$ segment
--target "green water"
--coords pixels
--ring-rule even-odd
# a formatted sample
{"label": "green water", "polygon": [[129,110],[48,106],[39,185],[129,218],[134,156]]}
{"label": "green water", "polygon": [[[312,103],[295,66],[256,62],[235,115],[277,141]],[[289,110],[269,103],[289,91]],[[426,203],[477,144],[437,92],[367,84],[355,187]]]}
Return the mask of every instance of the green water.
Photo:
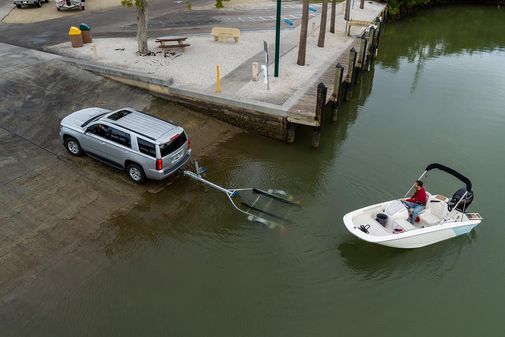
{"label": "green water", "polygon": [[[0,336],[306,336],[502,336],[505,330],[502,315],[505,296],[505,224],[499,213],[504,203],[505,135],[505,8],[453,6],[425,11],[385,28],[375,66],[359,80],[352,97],[340,110],[337,124],[326,124],[318,151],[310,148],[311,130],[298,129],[296,144],[288,145],[250,134],[239,135],[203,161],[210,171],[208,178],[227,186],[279,187],[289,191],[301,200],[305,208],[295,211],[296,223],[285,231],[271,230],[252,224],[230,207],[224,196],[181,177],[159,195],[150,196],[134,210],[110,223],[116,234],[105,246],[46,271],[29,289],[1,307],[5,330]],[[428,163],[441,162],[466,174],[474,184],[475,200],[471,208],[485,216],[481,225],[470,234],[417,250],[396,250],[362,242],[346,232],[341,217],[350,210],[403,195]],[[462,185],[442,174],[432,173],[426,185],[429,192],[450,195]],[[172,203],[180,204],[181,213],[171,214]]]}

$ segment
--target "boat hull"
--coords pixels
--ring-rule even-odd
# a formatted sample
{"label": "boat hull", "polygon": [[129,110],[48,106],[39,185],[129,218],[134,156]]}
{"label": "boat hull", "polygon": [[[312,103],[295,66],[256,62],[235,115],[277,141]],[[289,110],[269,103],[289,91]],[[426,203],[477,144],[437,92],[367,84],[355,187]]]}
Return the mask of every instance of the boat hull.
{"label": "boat hull", "polygon": [[[379,204],[366,207],[349,213],[344,216],[343,220],[346,227],[352,234],[365,241],[390,247],[407,249],[423,247],[429,245],[469,233],[482,221],[476,220],[448,222],[424,228],[420,228],[396,234],[382,232],[380,236],[366,233],[359,229],[360,224],[355,221],[358,215],[363,214],[377,208],[387,205],[389,202]],[[373,226],[380,226],[380,224],[370,224]]]}

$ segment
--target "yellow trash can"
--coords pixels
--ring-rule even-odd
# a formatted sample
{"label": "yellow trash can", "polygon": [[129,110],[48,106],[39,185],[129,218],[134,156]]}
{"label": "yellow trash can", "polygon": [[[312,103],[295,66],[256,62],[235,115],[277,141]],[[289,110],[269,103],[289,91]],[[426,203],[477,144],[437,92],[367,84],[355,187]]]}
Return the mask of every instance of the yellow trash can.
{"label": "yellow trash can", "polygon": [[71,44],[73,48],[78,48],[83,46],[83,41],[81,31],[79,28],[72,26],[70,28],[68,33]]}

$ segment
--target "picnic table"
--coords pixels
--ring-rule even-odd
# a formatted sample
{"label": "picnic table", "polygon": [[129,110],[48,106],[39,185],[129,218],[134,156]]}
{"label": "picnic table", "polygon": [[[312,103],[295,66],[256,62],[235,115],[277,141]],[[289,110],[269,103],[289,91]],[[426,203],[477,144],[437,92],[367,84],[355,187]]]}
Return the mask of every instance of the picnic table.
{"label": "picnic table", "polygon": [[159,47],[165,51],[172,49],[181,49],[181,51],[184,51],[184,48],[190,46],[190,44],[185,43],[185,40],[189,37],[183,36],[165,36],[161,37],[157,37],[155,41],[156,42],[160,44]]}

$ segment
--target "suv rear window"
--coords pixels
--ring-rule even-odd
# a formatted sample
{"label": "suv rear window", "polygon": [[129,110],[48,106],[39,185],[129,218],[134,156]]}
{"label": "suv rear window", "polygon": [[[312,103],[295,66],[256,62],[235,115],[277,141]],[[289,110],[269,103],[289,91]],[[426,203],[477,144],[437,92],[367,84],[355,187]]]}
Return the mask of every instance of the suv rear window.
{"label": "suv rear window", "polygon": [[137,138],[138,145],[139,149],[140,152],[149,156],[156,158],[156,153],[155,146],[154,144],[144,140],[140,138]]}
{"label": "suv rear window", "polygon": [[160,145],[160,150],[161,156],[162,158],[170,154],[179,148],[186,143],[187,139],[185,132],[182,132],[178,137],[171,141],[167,143],[163,144]]}

